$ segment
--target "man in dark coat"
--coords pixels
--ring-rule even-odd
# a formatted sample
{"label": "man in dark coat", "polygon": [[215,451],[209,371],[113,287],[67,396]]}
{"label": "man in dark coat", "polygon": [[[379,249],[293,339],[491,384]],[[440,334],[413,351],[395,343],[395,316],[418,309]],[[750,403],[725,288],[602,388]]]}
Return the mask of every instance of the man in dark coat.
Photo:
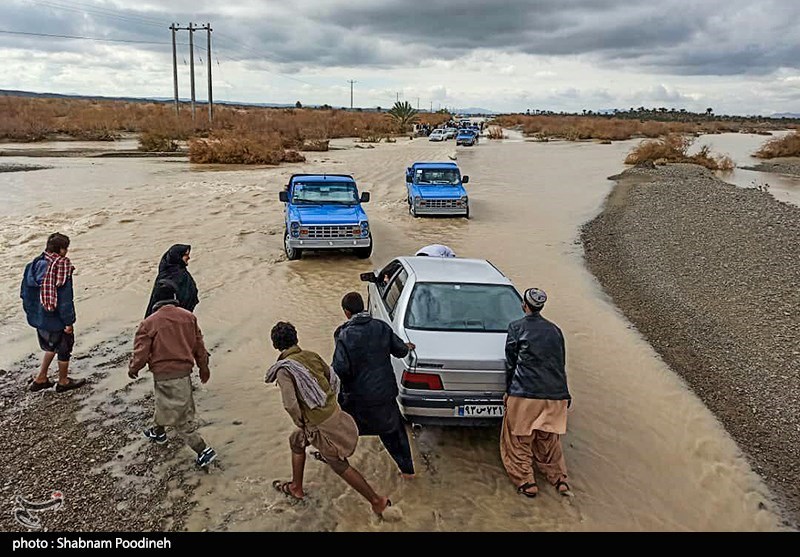
{"label": "man in dark coat", "polygon": [[145,319],[153,313],[153,307],[156,302],[155,295],[160,282],[166,279],[175,285],[179,306],[191,312],[199,302],[197,285],[186,267],[189,265],[191,245],[175,244],[164,253],[159,264],[159,268],[145,315]]}
{"label": "man in dark coat", "polygon": [[332,367],[342,382],[339,397],[340,406],[355,419],[360,435],[378,435],[387,450],[397,464],[403,477],[410,478],[415,475],[409,440],[396,398],[399,393],[390,357],[402,358],[415,348],[414,343],[404,343],[385,322],[373,319],[369,313],[364,311],[364,303],[360,294],[352,292],[345,295],[342,301],[342,308],[348,320],[334,332],[335,349]]}
{"label": "man in dark coat", "polygon": [[86,383],[85,379],[74,380],[68,376],[70,360],[74,343],[74,332],[73,327],[76,317],[73,295],[72,275],[74,267],[66,255],[71,241],[66,235],[55,233],[49,236],[45,250],[25,267],[20,294],[28,323],[37,330],[38,341],[44,354],[38,375],[31,381],[29,389],[34,392],[51,388],[53,384],[48,377],[48,370],[54,358],[58,356],[58,381],[56,387],[58,393],[78,388]]}

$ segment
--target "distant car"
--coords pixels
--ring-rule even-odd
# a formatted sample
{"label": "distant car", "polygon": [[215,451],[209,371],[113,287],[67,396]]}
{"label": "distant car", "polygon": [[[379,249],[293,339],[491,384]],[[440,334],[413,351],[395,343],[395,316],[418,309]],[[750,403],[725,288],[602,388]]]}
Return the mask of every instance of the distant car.
{"label": "distant car", "polygon": [[505,344],[508,324],[524,316],[521,296],[510,280],[489,261],[477,259],[428,257],[398,257],[379,271],[361,274],[362,281],[368,282],[368,309],[374,318],[385,321],[401,339],[417,346],[406,358],[392,360],[399,391],[398,401],[404,418],[410,423],[448,425],[498,425],[504,413],[503,399],[506,389],[505,366]]}
{"label": "distant car", "polygon": [[446,133],[444,129],[434,129],[428,137],[429,141],[446,141]]}
{"label": "distant car", "polygon": [[337,174],[293,174],[284,191],[279,192],[279,200],[285,204],[285,221],[284,246],[286,255],[289,260],[299,260],[305,250],[353,249],[357,257],[365,259],[371,256],[373,244],[367,216],[360,204],[370,201],[370,194],[366,192],[359,193],[355,181],[351,175]]}
{"label": "distant car", "polygon": [[478,140],[478,136],[473,130],[469,129],[461,129],[458,134],[456,138],[456,145],[474,146]]}
{"label": "distant car", "polygon": [[453,139],[457,136],[458,130],[459,129],[452,127],[448,127],[450,128],[445,128],[446,136],[445,140],[446,139]]}
{"label": "distant car", "polygon": [[415,217],[423,215],[448,215],[470,217],[469,198],[463,185],[469,183],[469,176],[462,176],[456,162],[416,162],[406,169],[407,202],[410,214]]}

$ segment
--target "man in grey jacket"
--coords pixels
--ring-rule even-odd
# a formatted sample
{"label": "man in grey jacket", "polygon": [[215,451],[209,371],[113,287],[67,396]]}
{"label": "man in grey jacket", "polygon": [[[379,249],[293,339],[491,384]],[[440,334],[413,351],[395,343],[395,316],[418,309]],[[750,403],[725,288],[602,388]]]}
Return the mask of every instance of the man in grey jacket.
{"label": "man in grey jacket", "polygon": [[560,495],[571,495],[560,437],[566,431],[568,407],[571,401],[566,379],[564,338],[560,328],[540,315],[547,298],[545,292],[537,288],[525,290],[523,306],[526,316],[509,325],[506,344],[506,381],[507,387],[500,445],[501,459],[508,474],[520,494],[533,498],[539,493],[534,474],[534,462]]}

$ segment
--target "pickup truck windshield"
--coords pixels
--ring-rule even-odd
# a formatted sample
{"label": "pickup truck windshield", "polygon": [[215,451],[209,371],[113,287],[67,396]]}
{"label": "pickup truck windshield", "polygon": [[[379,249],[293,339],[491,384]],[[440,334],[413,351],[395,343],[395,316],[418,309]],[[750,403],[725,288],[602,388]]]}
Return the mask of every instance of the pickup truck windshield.
{"label": "pickup truck windshield", "polygon": [[507,332],[508,326],[511,322],[524,316],[521,298],[513,287],[501,285],[445,283],[418,283],[413,290],[406,315],[405,326],[410,329],[451,331]]}
{"label": "pickup truck windshield", "polygon": [[458,185],[460,182],[460,174],[458,170],[454,169],[419,169],[417,172],[417,184],[431,184]]}
{"label": "pickup truck windshield", "polygon": [[355,205],[359,203],[359,200],[355,184],[351,183],[311,182],[295,182],[293,189],[292,203],[297,204],[328,204]]}

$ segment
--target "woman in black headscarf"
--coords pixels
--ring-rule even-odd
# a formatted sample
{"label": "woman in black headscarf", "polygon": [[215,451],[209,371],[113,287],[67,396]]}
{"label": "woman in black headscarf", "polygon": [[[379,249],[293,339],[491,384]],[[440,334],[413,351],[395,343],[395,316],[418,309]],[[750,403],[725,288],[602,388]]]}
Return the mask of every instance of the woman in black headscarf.
{"label": "woman in black headscarf", "polygon": [[155,291],[160,281],[167,280],[174,284],[180,307],[192,311],[199,302],[197,285],[187,268],[190,257],[191,245],[175,244],[161,257],[158,274],[156,278],[145,315],[146,319],[153,311],[153,306],[155,302]]}

